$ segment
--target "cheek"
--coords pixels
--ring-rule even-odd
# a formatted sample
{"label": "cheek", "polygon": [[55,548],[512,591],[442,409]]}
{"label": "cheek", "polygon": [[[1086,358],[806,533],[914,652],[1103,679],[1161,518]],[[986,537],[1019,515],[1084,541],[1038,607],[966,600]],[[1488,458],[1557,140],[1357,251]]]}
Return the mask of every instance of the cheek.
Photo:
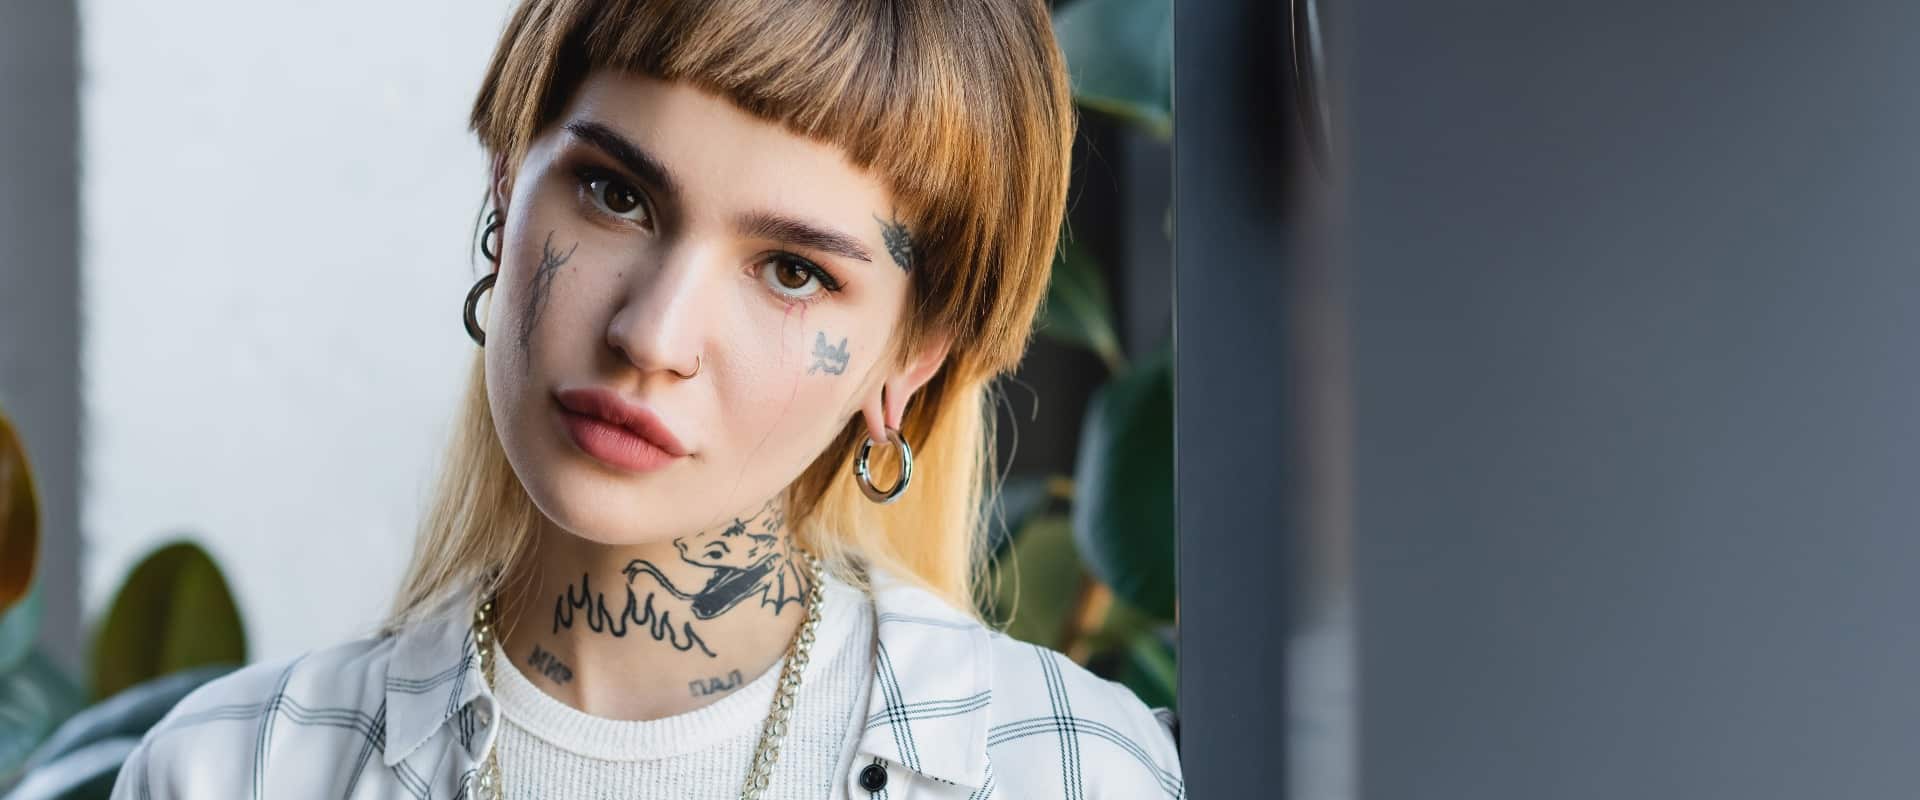
{"label": "cheek", "polygon": [[549,240],[544,233],[519,255],[510,296],[503,298],[506,312],[500,330],[501,342],[518,352],[535,372],[549,371],[541,368],[565,362],[577,371],[575,360],[591,357],[597,342],[603,338],[609,310],[603,299],[620,297],[621,285],[629,268],[612,262],[611,257],[594,239],[576,237],[565,231],[555,231]]}
{"label": "cheek", "polygon": [[830,315],[801,303],[795,303],[764,324],[751,326],[752,334],[735,342],[744,363],[752,365],[738,373],[738,383],[728,388],[731,422],[732,432],[744,446],[759,454],[781,446],[817,449],[840,428],[856,378],[845,362],[827,352],[850,350],[858,344],[845,334],[836,332]]}

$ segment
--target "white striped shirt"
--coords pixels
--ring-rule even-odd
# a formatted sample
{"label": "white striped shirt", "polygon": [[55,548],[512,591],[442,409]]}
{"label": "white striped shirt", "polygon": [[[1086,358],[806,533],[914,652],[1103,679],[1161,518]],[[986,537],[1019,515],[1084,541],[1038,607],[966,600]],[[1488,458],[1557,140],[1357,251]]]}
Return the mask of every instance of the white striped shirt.
{"label": "white striped shirt", "polygon": [[[455,595],[442,602],[428,620],[388,636],[359,639],[289,659],[253,665],[217,679],[187,696],[145,735],[127,760],[112,791],[114,800],[157,798],[465,798],[499,731],[495,698],[481,677],[471,634],[473,597]],[[1185,798],[1169,713],[1148,707],[1123,685],[1097,677],[1053,650],[1019,641],[987,628],[918,586],[876,570],[871,574],[877,638],[868,708],[853,761],[843,776],[849,798],[911,800],[1010,798]]]}

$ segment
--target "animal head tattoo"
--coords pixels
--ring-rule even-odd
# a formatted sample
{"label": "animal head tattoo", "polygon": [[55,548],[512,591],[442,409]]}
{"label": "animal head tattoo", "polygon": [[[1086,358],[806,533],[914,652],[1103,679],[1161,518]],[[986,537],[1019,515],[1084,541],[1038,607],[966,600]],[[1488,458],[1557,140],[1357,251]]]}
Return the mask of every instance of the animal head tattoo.
{"label": "animal head tattoo", "polygon": [[649,561],[635,559],[624,570],[630,584],[641,574],[651,574],[667,592],[690,603],[694,617],[706,620],[728,611],[750,596],[759,596],[761,606],[771,606],[776,615],[790,602],[803,601],[810,589],[811,577],[796,564],[788,540],[780,534],[785,514],[771,501],[758,513],[746,519],[737,518],[725,526],[674,540],[683,561],[713,571],[701,589],[690,592],[678,588]]}

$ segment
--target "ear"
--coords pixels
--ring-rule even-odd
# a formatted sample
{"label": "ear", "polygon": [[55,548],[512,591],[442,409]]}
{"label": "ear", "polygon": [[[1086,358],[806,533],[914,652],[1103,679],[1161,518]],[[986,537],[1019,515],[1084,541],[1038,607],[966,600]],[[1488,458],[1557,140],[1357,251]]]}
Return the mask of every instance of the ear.
{"label": "ear", "polygon": [[861,407],[868,429],[868,435],[877,443],[887,443],[886,428],[899,429],[902,423],[905,408],[912,395],[920,389],[938,372],[949,352],[951,341],[943,335],[928,341],[910,361],[896,372],[886,377]]}
{"label": "ear", "polygon": [[490,197],[493,207],[501,211],[504,217],[507,201],[511,191],[506,170],[505,153],[498,153],[493,156],[491,166],[492,181],[490,191]]}

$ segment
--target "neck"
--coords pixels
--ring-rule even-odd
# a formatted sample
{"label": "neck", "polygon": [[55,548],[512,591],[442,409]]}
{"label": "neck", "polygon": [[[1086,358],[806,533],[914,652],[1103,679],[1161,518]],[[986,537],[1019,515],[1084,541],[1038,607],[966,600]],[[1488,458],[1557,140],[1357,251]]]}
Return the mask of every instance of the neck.
{"label": "neck", "polygon": [[697,709],[734,692],[779,661],[804,617],[813,574],[792,545],[778,501],[770,501],[758,510],[668,542],[615,547],[592,542],[549,525],[542,531],[533,556],[503,582],[496,604],[500,643],[512,665],[554,698],[584,712],[610,719],[655,719]]}

